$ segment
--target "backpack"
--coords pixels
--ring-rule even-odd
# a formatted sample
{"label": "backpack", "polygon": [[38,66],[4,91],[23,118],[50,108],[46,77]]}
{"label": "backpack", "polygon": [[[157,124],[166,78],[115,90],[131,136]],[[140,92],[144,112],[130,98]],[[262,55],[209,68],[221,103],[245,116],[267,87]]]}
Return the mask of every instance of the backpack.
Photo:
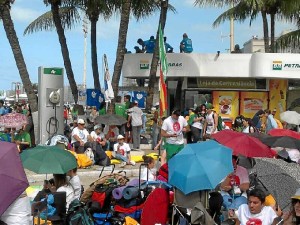
{"label": "backpack", "polygon": [[[218,119],[217,130],[220,131],[224,129],[223,122],[223,120],[221,116],[219,115],[218,114]],[[213,117],[214,120],[215,113],[214,112],[212,117]]]}
{"label": "backpack", "polygon": [[125,186],[126,184],[129,180],[128,178],[120,173],[114,173],[102,177],[98,179],[90,185],[88,189],[83,193],[80,199],[80,201],[85,203],[89,201],[91,199],[97,185],[102,184],[108,183],[112,181],[112,180],[116,180],[119,186]]}
{"label": "backpack", "polygon": [[84,206],[77,198],[70,203],[69,208],[67,214],[67,224],[70,225],[94,225],[94,223],[90,214],[86,206]]}

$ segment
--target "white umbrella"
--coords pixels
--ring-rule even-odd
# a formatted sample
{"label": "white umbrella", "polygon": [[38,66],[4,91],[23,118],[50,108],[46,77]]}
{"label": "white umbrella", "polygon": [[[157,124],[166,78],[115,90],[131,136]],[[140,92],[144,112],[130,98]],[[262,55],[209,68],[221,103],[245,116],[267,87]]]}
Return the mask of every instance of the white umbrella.
{"label": "white umbrella", "polygon": [[280,114],[280,116],[281,120],[285,122],[290,124],[299,125],[300,123],[300,114],[295,111],[286,111]]}

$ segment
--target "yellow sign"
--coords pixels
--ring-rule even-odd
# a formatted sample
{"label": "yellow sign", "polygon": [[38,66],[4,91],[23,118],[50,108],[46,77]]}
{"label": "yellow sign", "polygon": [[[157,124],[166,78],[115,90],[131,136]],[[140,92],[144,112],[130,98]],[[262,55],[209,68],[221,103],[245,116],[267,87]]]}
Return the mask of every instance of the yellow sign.
{"label": "yellow sign", "polygon": [[239,112],[239,92],[231,91],[213,91],[213,100],[214,110],[223,118],[228,118],[233,120],[238,116]]}
{"label": "yellow sign", "polygon": [[275,118],[280,119],[280,113],[286,111],[286,97],[288,82],[287,80],[277,80],[273,79],[269,81],[269,108],[271,111],[276,110]]}

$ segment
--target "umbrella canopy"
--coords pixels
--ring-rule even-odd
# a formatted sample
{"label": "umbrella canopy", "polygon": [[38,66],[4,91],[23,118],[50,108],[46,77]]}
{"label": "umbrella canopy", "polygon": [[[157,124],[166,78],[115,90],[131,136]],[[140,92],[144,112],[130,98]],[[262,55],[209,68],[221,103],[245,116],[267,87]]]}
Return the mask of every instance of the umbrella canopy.
{"label": "umbrella canopy", "polygon": [[287,123],[296,125],[300,125],[300,114],[295,111],[286,111],[280,114],[280,119],[285,122]]}
{"label": "umbrella canopy", "polygon": [[0,141],[1,148],[0,153],[0,180],[2,184],[0,187],[0,215],[2,215],[5,210],[9,207],[11,203],[15,201],[26,189],[29,186],[27,178],[22,165],[17,147],[15,144]]}
{"label": "umbrella canopy", "polygon": [[169,183],[173,185],[179,189],[185,194],[200,190],[213,189],[220,183],[223,178],[233,171],[232,160],[232,150],[212,140],[209,141],[186,145],[180,152],[170,159],[168,163],[169,169]]}
{"label": "umbrella canopy", "polygon": [[285,129],[273,129],[268,132],[268,134],[272,136],[287,136],[292,137],[298,139],[300,139],[300,134],[294,131]]}
{"label": "umbrella canopy", "polygon": [[122,125],[126,123],[127,121],[124,117],[114,114],[107,114],[103,115],[99,115],[99,116],[95,118],[95,123],[99,124],[112,125]]}
{"label": "umbrella canopy", "polygon": [[76,159],[73,154],[67,151],[55,146],[37,146],[37,147],[27,150],[21,153],[21,158],[24,167],[36,173],[41,174],[50,174],[48,173],[57,174],[63,174],[68,172],[68,171],[77,167]]}
{"label": "umbrella canopy", "polygon": [[27,117],[25,115],[18,113],[9,113],[5,115],[0,117],[0,127],[4,127],[11,128],[21,127],[26,124],[27,124]]}
{"label": "umbrella canopy", "polygon": [[[246,134],[237,132],[232,133],[232,137],[228,132],[228,137],[222,137],[225,136],[225,132],[219,132],[211,136],[214,138],[220,143],[232,149],[233,151],[233,155],[242,155],[248,157],[273,157],[273,154],[270,148],[262,143],[257,139]],[[218,135],[219,133],[224,135]],[[239,134],[234,134],[237,133]]]}
{"label": "umbrella canopy", "polygon": [[278,203],[281,208],[285,208],[289,204],[291,196],[294,194],[295,190],[300,187],[300,166],[295,163],[288,163],[280,159],[276,159],[272,158],[273,159],[263,158],[255,158],[256,163],[254,169],[256,172],[259,180],[276,199]]}
{"label": "umbrella canopy", "polygon": [[259,140],[266,145],[273,148],[278,147],[294,149],[300,149],[300,140],[292,137],[286,136],[270,136],[268,137],[260,138]]}
{"label": "umbrella canopy", "polygon": [[225,143],[230,141],[234,138],[240,137],[246,135],[244,134],[243,133],[231,130],[226,130],[228,129],[224,130],[218,132],[214,134],[212,134],[212,138],[219,142],[220,143]]}

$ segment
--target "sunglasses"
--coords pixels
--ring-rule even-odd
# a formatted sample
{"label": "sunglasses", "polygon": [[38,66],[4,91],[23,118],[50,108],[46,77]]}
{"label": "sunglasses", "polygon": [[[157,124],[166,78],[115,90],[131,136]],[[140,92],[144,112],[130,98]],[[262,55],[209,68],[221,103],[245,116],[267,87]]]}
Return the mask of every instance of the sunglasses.
{"label": "sunglasses", "polygon": [[295,204],[300,203],[300,199],[292,199],[292,204],[295,205]]}

